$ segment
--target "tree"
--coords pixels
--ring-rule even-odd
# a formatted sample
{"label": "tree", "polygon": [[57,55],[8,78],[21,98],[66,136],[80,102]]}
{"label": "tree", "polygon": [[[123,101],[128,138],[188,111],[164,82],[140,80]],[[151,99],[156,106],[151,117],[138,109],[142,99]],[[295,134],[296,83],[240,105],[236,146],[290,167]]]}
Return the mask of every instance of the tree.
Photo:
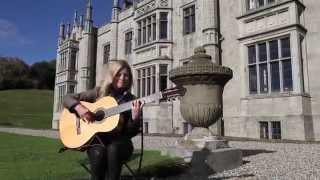
{"label": "tree", "polygon": [[19,58],[15,57],[0,57],[0,90],[7,89],[21,89],[30,88],[32,87],[32,83],[28,77],[29,71],[29,67],[24,61]]}
{"label": "tree", "polygon": [[55,60],[38,62],[30,66],[25,63],[24,61],[19,58],[13,57],[0,57],[0,90],[11,89],[28,89],[32,88],[45,89],[54,89],[55,73],[55,66],[56,62]]}
{"label": "tree", "polygon": [[54,89],[55,73],[55,64],[56,64],[55,60],[52,60],[48,62],[47,61],[43,61],[35,63],[30,67],[30,77],[32,80],[35,88],[40,89]]}

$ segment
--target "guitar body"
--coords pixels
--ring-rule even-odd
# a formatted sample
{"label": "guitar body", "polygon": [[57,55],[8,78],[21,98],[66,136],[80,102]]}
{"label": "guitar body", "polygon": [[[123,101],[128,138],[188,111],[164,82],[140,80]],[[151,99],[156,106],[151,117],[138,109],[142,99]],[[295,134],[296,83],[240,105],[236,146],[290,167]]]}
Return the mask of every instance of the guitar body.
{"label": "guitar body", "polygon": [[[88,142],[95,133],[100,132],[109,132],[113,130],[118,125],[119,119],[119,114],[115,115],[105,118],[100,121],[96,121],[92,123],[88,123],[82,119],[77,120],[77,117],[74,113],[70,113],[68,109],[65,108],[60,116],[59,127],[60,138],[62,142],[66,147],[71,148],[78,148],[82,146]],[[100,99],[94,103],[90,103],[81,101],[80,103],[87,107],[91,112],[95,112],[102,108],[107,109],[113,107],[118,106],[117,101],[112,97],[108,96]],[[79,123],[77,126],[77,121]]]}

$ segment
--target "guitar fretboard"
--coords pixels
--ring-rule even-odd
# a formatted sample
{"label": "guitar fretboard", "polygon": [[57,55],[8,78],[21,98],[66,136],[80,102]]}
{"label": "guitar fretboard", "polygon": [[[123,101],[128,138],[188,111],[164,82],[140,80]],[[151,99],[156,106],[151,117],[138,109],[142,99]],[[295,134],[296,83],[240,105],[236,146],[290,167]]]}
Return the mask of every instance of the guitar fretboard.
{"label": "guitar fretboard", "polygon": [[[105,117],[109,117],[132,109],[132,105],[133,101],[130,101],[125,103],[118,105],[120,106],[113,107],[108,109],[104,109]],[[152,94],[152,95],[137,99],[141,101],[143,101],[146,105],[146,103],[150,103],[163,98],[161,93],[155,93],[157,94]]]}

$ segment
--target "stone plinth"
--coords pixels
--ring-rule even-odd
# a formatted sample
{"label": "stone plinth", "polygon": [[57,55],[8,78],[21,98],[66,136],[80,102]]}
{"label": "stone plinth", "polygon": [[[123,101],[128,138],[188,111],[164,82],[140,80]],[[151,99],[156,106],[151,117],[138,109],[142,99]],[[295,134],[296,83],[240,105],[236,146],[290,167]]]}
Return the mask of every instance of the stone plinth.
{"label": "stone plinth", "polygon": [[[208,169],[213,172],[220,172],[222,171],[236,168],[242,165],[242,153],[240,149],[236,149],[228,147],[228,141],[224,140],[219,137],[215,136],[209,136],[201,138],[197,138],[191,139],[190,134],[183,139],[177,141],[175,147],[169,147],[162,151],[162,155],[168,155],[174,157],[179,157],[183,158],[185,162],[191,163],[191,168],[190,173],[195,174],[201,174],[204,169]],[[201,164],[201,166],[198,165]]]}

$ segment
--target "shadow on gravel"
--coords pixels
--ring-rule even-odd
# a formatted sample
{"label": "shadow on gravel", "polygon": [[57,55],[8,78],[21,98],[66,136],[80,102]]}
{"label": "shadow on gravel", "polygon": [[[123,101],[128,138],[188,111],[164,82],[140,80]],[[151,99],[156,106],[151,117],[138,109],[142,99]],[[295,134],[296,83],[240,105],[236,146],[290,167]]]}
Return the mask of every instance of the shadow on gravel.
{"label": "shadow on gravel", "polygon": [[271,151],[263,149],[241,149],[243,157],[245,157],[259,154],[264,153],[273,153],[277,151]]}
{"label": "shadow on gravel", "polygon": [[235,179],[247,178],[250,177],[254,177],[254,174],[242,174],[244,175],[234,176],[227,176],[219,178],[210,178],[207,180],[221,180],[232,179],[236,178]]}

